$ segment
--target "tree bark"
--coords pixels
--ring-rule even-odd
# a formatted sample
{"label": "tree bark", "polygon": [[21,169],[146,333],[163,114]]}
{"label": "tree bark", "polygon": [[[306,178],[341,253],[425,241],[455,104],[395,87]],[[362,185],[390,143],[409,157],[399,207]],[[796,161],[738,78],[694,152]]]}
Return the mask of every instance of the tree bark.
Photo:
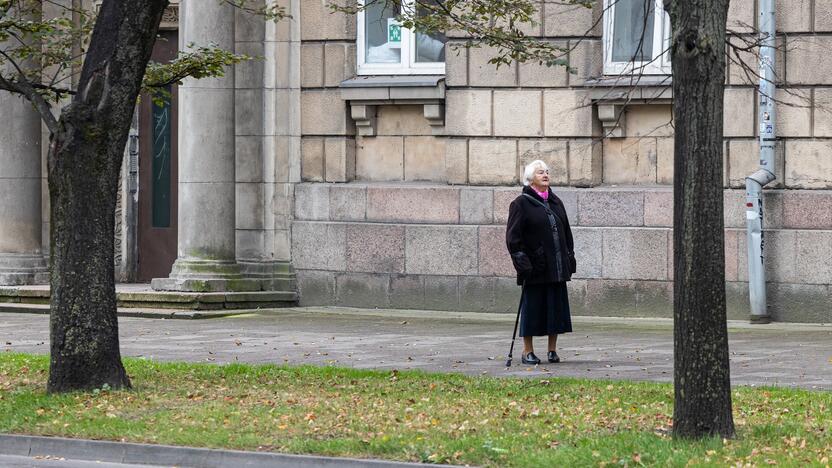
{"label": "tree bark", "polygon": [[96,388],[108,385],[113,388],[130,387],[130,382],[120,358],[114,274],[114,220],[119,174],[134,107],[167,0],[105,0],[102,4],[82,71],[77,93],[70,104],[62,111],[57,130],[52,135],[48,158],[48,177],[51,207],[51,270],[50,275],[51,295],[50,320],[51,358],[47,391],[58,392]]}
{"label": "tree bark", "polygon": [[710,436],[732,437],[734,433],[732,414],[726,310],[724,264],[723,177],[723,102],[725,71],[725,41],[728,0],[672,0],[670,7],[672,30],[672,57],[675,139],[674,182],[674,376],[675,389],[674,437],[690,438]]}

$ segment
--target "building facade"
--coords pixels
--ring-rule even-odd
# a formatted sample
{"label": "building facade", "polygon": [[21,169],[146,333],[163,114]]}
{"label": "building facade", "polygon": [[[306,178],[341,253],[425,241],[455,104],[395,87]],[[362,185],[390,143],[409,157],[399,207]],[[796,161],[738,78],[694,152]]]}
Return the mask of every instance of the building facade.
{"label": "building facade", "polygon": [[[527,63],[498,67],[487,63],[495,52],[486,48],[460,48],[466,38],[453,34],[420,35],[397,26],[394,13],[377,6],[357,16],[329,12],[326,0],[285,0],[292,18],[273,24],[210,1],[186,0],[173,6],[164,26],[171,44],[210,43],[262,58],[239,65],[223,79],[184,83],[168,107],[142,104],[125,165],[117,256],[123,281],[150,281],[159,290],[231,289],[266,290],[297,287],[300,304],[503,312],[515,310],[520,295],[504,240],[508,204],[518,195],[523,165],[538,158],[549,163],[555,190],[566,205],[574,231],[578,271],[570,285],[573,314],[626,316],[670,316],[672,312],[673,101],[667,45],[670,24],[659,0],[645,13],[643,1],[601,2],[591,9],[544,1],[525,32],[563,47],[571,69]],[[777,321],[832,322],[832,72],[827,52],[832,44],[832,0],[778,1],[777,181],[766,191],[766,261],[770,313]],[[756,170],[759,158],[756,78],[739,64],[757,65],[753,54],[731,54],[726,77],[724,134],[725,264],[730,318],[748,318],[744,178]],[[17,127],[0,135],[0,282],[42,281],[46,212],[41,168],[23,165],[21,153],[40,151],[40,126],[15,107]],[[752,37],[758,19],[754,0],[733,0],[728,30]],[[0,96],[2,109],[20,105],[11,98]]]}

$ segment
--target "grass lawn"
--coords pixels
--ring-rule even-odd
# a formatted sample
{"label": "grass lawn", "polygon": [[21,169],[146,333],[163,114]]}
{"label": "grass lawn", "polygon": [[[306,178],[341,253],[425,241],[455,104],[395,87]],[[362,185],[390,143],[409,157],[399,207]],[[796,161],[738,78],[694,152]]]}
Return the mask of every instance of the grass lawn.
{"label": "grass lawn", "polygon": [[161,363],[137,359],[124,360],[135,387],[132,391],[99,391],[53,396],[45,395],[48,357],[3,353],[0,357],[0,432],[181,445],[490,466],[727,466],[760,466],[774,463],[789,466],[828,466],[832,457],[832,393],[770,388],[735,388],[733,397],[738,439],[683,442],[671,440],[672,386],[665,384],[551,378],[544,380],[481,377],[415,372],[367,371],[341,368]]}

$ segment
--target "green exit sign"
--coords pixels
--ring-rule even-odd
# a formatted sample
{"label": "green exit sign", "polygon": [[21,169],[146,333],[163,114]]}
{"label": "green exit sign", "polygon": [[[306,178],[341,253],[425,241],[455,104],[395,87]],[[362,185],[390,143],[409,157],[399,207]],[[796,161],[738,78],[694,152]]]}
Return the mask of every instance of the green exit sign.
{"label": "green exit sign", "polygon": [[395,44],[401,43],[402,38],[401,25],[393,22],[388,22],[388,35],[387,42]]}

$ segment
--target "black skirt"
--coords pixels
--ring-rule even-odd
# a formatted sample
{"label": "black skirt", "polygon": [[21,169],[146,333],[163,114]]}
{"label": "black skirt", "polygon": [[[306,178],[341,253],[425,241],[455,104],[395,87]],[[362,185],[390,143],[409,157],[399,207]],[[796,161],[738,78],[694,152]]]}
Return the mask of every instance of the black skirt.
{"label": "black skirt", "polygon": [[567,287],[565,282],[534,285],[526,285],[521,301],[521,311],[520,336],[539,336],[560,334],[572,332],[571,315],[568,298]]}

